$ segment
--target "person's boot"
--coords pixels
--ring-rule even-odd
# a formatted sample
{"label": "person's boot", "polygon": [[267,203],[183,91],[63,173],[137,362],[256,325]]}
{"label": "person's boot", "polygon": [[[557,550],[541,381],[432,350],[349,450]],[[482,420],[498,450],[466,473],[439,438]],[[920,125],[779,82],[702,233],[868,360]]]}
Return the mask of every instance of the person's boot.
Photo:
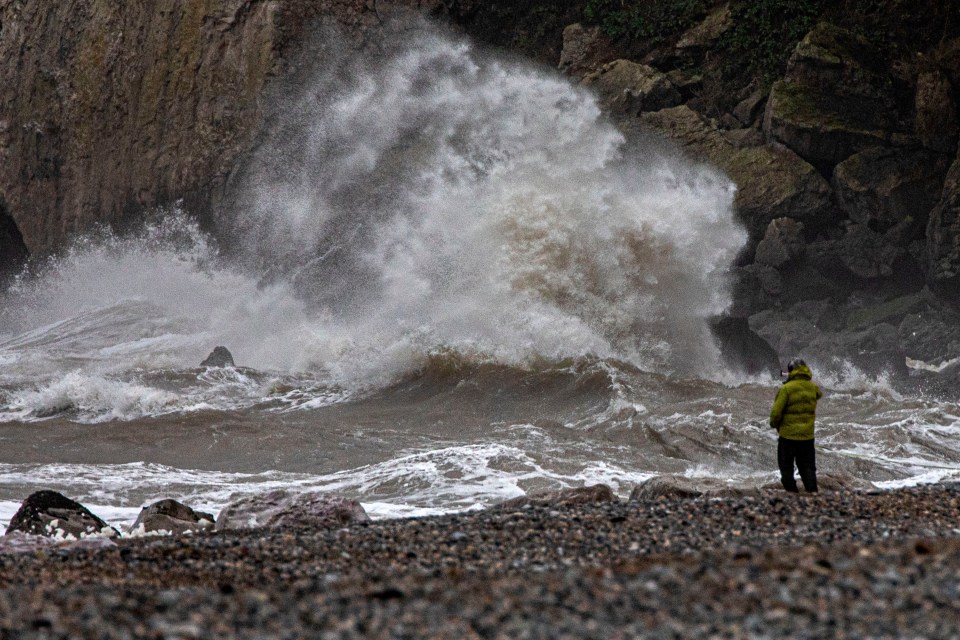
{"label": "person's boot", "polygon": [[799,493],[799,490],[796,481],[794,477],[781,476],[781,482],[784,489],[789,492],[795,493]]}

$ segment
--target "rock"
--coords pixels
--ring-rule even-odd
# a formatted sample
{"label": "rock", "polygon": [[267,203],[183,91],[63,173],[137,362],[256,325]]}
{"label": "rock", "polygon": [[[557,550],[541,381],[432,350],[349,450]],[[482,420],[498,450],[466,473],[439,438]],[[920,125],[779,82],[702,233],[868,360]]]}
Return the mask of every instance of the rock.
{"label": "rock", "polygon": [[647,111],[657,111],[680,104],[682,99],[679,92],[665,75],[652,67],[621,59],[606,64],[596,71],[584,77],[583,84],[596,90],[602,102],[611,112],[634,115]]}
{"label": "rock", "polygon": [[803,236],[804,224],[790,218],[778,218],[771,221],[762,241],[758,244],[755,259],[756,263],[778,268],[803,256],[805,249],[805,240]]}
{"label": "rock", "polygon": [[915,366],[922,364],[938,369],[946,363],[960,356],[960,314],[949,309],[921,303],[920,308],[911,307],[901,320],[898,327],[898,342],[906,357],[916,362]]}
{"label": "rock", "polygon": [[841,280],[845,277],[866,280],[889,278],[899,273],[906,276],[918,269],[909,253],[898,243],[881,234],[874,232],[864,225],[853,224],[848,227],[845,233],[840,239],[819,241],[807,245],[807,259],[819,272],[836,280]]}
{"label": "rock", "polygon": [[640,120],[643,126],[667,137],[695,156],[713,163],[724,171],[738,186],[735,202],[739,216],[755,241],[760,241],[772,219],[787,217],[806,223],[813,223],[831,219],[834,215],[830,186],[815,168],[785,147],[778,145],[739,148],[729,142],[714,125],[685,105],[655,112],[642,114]]}
{"label": "rock", "polygon": [[883,323],[898,324],[906,315],[915,311],[925,303],[922,295],[918,294],[910,294],[874,304],[863,306],[853,310],[848,314],[846,325],[849,330],[860,330]]}
{"label": "rock", "polygon": [[953,93],[950,81],[945,74],[937,70],[923,72],[918,76],[915,101],[916,117],[916,135],[925,147],[941,152],[950,153],[955,151],[959,133],[957,104],[953,97]]}
{"label": "rock", "polygon": [[146,532],[168,532],[174,535],[179,535],[189,531],[199,531],[213,529],[215,519],[211,514],[195,511],[191,508],[175,500],[165,499],[154,503],[143,508],[132,526],[131,530]]}
{"label": "rock", "polygon": [[43,490],[32,494],[26,499],[11,520],[6,532],[8,534],[18,531],[29,534],[61,539],[68,538],[80,538],[94,535],[115,536],[119,533],[104,521],[92,513],[87,508],[55,491]]}
{"label": "rock", "polygon": [[778,355],[771,345],[752,330],[746,318],[728,317],[720,317],[711,321],[710,326],[723,360],[731,368],[749,375],[759,375],[764,374],[777,375],[780,368]]}
{"label": "rock", "polygon": [[92,551],[103,549],[116,548],[117,544],[111,539],[100,536],[89,537],[78,540],[59,540],[39,535],[31,535],[18,530],[4,536],[0,536],[0,555],[33,554],[43,549],[50,548],[72,550],[83,549]]}
{"label": "rock", "polygon": [[833,324],[830,320],[823,320],[823,315],[836,306],[828,301],[805,300],[795,304],[786,311],[776,310],[769,310],[756,314],[749,319],[751,328],[774,348],[778,354],[784,354],[784,357],[791,357],[795,354],[806,352],[809,345],[824,333],[832,330]]}
{"label": "rock", "polygon": [[729,3],[724,3],[712,11],[702,22],[683,33],[675,45],[677,49],[682,51],[693,50],[701,51],[706,49],[716,42],[732,25],[731,13]]}
{"label": "rock", "polygon": [[703,87],[703,75],[698,73],[692,73],[679,69],[673,69],[667,72],[667,77],[680,93],[683,101],[686,102],[695,96]]}
{"label": "rock", "polygon": [[49,537],[37,535],[28,534],[21,531],[15,531],[0,537],[0,555],[8,555],[24,553],[33,553],[43,548],[52,546],[57,543]]}
{"label": "rock", "polygon": [[262,527],[297,527],[321,529],[339,528],[370,520],[362,506],[356,501],[319,492],[292,493],[286,490],[277,490],[267,493],[247,497],[231,503],[221,511],[216,522],[216,530],[253,528]]}
{"label": "rock", "polygon": [[716,497],[733,497],[756,496],[761,493],[757,487],[735,487],[721,480],[710,478],[692,478],[675,475],[662,475],[651,478],[636,486],[632,491],[629,498],[629,502],[651,502],[659,499],[694,498],[703,496]]}
{"label": "rock", "polygon": [[944,156],[926,151],[907,152],[881,148],[872,148],[856,154],[837,165],[833,175],[833,184],[838,202],[851,219],[881,234],[906,220],[915,231],[909,234],[909,239],[921,238],[926,228],[929,212],[938,202],[943,182],[948,166]]}
{"label": "rock", "polygon": [[500,503],[494,506],[501,509],[519,509],[528,506],[553,507],[560,507],[581,504],[616,502],[617,498],[609,486],[601,484],[577,488],[567,489],[551,492],[544,492],[521,496]]}
{"label": "rock", "polygon": [[733,285],[733,305],[730,313],[735,316],[746,317],[751,316],[774,305],[783,293],[783,278],[777,270],[771,267],[754,263],[732,269]]}
{"label": "rock", "polygon": [[17,272],[24,266],[29,256],[29,252],[24,244],[22,236],[13,218],[8,212],[2,195],[0,195],[0,285],[5,277]]}
{"label": "rock", "polygon": [[960,291],[960,154],[947,173],[940,200],[931,212],[926,232],[927,244],[927,274],[929,282],[936,287],[949,289],[953,293]]}
{"label": "rock", "polygon": [[226,347],[218,346],[201,362],[200,366],[205,367],[234,367],[235,365],[232,355]]}
{"label": "rock", "polygon": [[960,361],[953,359],[932,367],[925,362],[918,362],[908,359],[907,364],[910,369],[910,375],[906,385],[913,393],[920,393],[928,397],[936,397],[955,401],[960,398]]}
{"label": "rock", "polygon": [[605,63],[613,58],[612,46],[599,27],[586,28],[579,22],[566,27],[563,32],[563,44],[558,67],[562,72],[575,77],[579,77]]}
{"label": "rock", "polygon": [[773,84],[764,116],[764,129],[768,137],[781,142],[825,173],[854,153],[876,146],[885,146],[892,142],[897,123],[895,106],[886,89],[888,79],[879,65],[880,56],[866,40],[848,31],[822,22],[799,43],[790,60],[786,78]]}
{"label": "rock", "polygon": [[756,121],[758,116],[761,114],[766,103],[767,95],[762,88],[758,88],[746,98],[739,102],[734,108],[732,114],[743,126],[750,126]]}
{"label": "rock", "polygon": [[897,328],[889,323],[880,323],[861,330],[819,334],[805,349],[810,358],[824,365],[828,364],[835,367],[836,371],[842,371],[844,363],[848,362],[864,371],[871,372],[885,371],[893,374],[897,377],[905,377],[908,373],[905,363],[905,357],[897,341]]}

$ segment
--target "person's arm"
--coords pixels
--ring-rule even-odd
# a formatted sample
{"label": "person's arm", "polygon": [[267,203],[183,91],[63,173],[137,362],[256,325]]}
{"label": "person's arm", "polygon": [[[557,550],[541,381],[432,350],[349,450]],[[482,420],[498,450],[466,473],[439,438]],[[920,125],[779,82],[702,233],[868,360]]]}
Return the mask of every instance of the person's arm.
{"label": "person's arm", "polygon": [[783,414],[787,403],[788,393],[785,387],[781,386],[777,394],[771,410],[769,423],[771,427],[779,431],[783,418]]}

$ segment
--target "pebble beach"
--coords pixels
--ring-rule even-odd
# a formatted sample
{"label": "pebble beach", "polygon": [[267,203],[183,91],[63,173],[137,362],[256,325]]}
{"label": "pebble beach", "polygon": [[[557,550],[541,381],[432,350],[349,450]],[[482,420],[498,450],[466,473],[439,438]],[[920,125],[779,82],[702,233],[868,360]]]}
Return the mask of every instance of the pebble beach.
{"label": "pebble beach", "polygon": [[960,483],[882,491],[793,494],[768,490],[755,495],[687,498],[661,496],[651,500],[559,505],[538,502],[435,517],[375,521],[337,530],[267,529],[119,540],[116,546],[98,549],[48,547],[33,552],[0,555],[0,639],[29,638],[665,638],[712,637],[749,638],[899,638],[960,637]]}

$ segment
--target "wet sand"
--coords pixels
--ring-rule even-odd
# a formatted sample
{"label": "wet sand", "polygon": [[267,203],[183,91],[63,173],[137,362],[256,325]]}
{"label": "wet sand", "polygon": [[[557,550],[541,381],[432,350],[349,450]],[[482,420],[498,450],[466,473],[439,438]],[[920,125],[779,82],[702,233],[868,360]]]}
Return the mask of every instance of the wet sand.
{"label": "wet sand", "polygon": [[682,499],[490,510],[429,518],[377,521],[336,531],[263,530],[127,540],[103,551],[48,549],[34,553],[0,556],[0,638],[486,638],[751,637],[960,637],[960,484],[865,493],[824,493],[814,496],[767,492],[754,496]]}

